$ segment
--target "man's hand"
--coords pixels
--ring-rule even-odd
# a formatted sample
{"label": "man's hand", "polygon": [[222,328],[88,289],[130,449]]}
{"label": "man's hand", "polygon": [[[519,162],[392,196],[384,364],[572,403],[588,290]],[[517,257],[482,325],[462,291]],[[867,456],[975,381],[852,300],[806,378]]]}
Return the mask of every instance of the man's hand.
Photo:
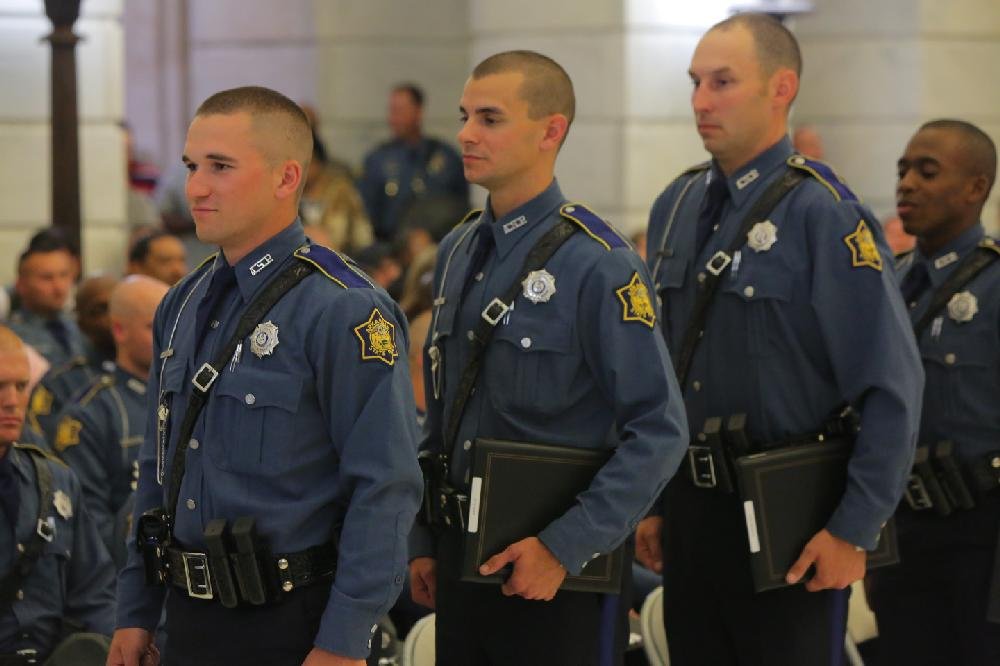
{"label": "man's hand", "polygon": [[805,585],[806,589],[811,592],[829,589],[843,589],[865,576],[867,552],[858,549],[852,544],[833,535],[824,528],[807,543],[798,559],[793,565],[786,575],[786,580],[790,585],[800,581],[811,565],[815,564],[816,573]]}
{"label": "man's hand", "polygon": [[528,537],[511,545],[501,552],[488,559],[479,569],[481,575],[492,575],[511,562],[514,568],[513,573],[501,587],[503,594],[507,596],[517,595],[526,599],[547,601],[553,598],[566,575],[566,570],[546,546],[536,537]]}
{"label": "man's hand", "polygon": [[366,662],[364,659],[355,659],[341,656],[327,651],[317,647],[314,647],[307,656],[302,666],[365,666]]}
{"label": "man's hand", "polygon": [[645,567],[657,573],[662,573],[663,569],[661,538],[663,519],[658,516],[652,516],[644,519],[637,525],[635,544],[635,558]]}
{"label": "man's hand", "polygon": [[436,559],[429,557],[417,557],[410,562],[410,584],[411,596],[414,602],[431,609],[435,609],[436,585]]}
{"label": "man's hand", "polygon": [[157,666],[159,662],[159,653],[154,643],[151,632],[140,628],[122,628],[115,631],[113,635],[106,666]]}

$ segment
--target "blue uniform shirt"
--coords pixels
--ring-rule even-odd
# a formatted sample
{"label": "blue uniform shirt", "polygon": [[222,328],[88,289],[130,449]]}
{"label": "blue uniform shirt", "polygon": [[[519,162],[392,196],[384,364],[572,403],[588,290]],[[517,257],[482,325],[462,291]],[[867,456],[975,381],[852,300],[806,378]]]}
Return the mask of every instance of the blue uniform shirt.
{"label": "blue uniform shirt", "polygon": [[77,356],[61,366],[52,368],[47,372],[33,391],[29,405],[28,418],[30,425],[44,435],[45,439],[50,443],[54,437],[57,418],[64,407],[74,400],[100,375],[114,371],[114,362],[99,356],[91,347],[86,354]]}
{"label": "blue uniform shirt", "polygon": [[[23,594],[9,607],[0,612],[0,643],[14,645],[16,650],[35,649],[43,659],[59,641],[63,617],[83,624],[84,630],[111,636],[114,617],[114,567],[93,523],[84,508],[79,484],[73,473],[64,465],[47,457],[43,463],[50,468],[53,478],[53,492],[62,494],[64,501],[57,500],[45,520],[55,527],[53,538],[45,547],[22,588]],[[16,545],[27,543],[36,531],[39,517],[38,488],[32,455],[40,455],[14,445],[8,451],[19,479],[20,505],[15,535],[4,512],[0,510],[0,578],[7,576],[18,556]]]}
{"label": "blue uniform shirt", "polygon": [[[921,444],[933,444],[942,440],[954,441],[956,458],[964,462],[977,461],[983,454],[1000,449],[1000,279],[1000,261],[995,261],[958,292],[958,300],[973,303],[976,307],[944,308],[931,324],[925,328],[918,341],[927,379],[924,392],[920,436]],[[926,264],[931,284],[918,298],[910,313],[914,323],[923,317],[932,299],[933,293],[967,255],[986,240],[982,225],[975,225],[929,258],[917,249],[902,259],[899,266],[902,280],[917,262]]]}
{"label": "blue uniform shirt", "polygon": [[96,524],[106,546],[119,566],[125,565],[125,544],[116,542],[115,535],[122,533],[117,524],[121,510],[135,489],[138,476],[138,451],[144,435],[147,417],[146,406],[146,383],[115,366],[113,373],[100,376],[75,402],[67,406],[60,414],[53,441],[54,450],[73,469],[80,481],[88,512]]}
{"label": "blue uniform shirt", "polygon": [[[358,658],[366,655],[374,625],[395,601],[405,577],[406,538],[420,501],[422,485],[417,462],[413,396],[406,362],[407,332],[400,308],[341,258],[320,246],[307,246],[301,224],[297,220],[235,264],[236,283],[207,327],[203,341],[196,343],[195,316],[213,275],[225,263],[220,254],[173,287],[159,307],[154,325],[154,362],[149,383],[147,430],[139,455],[140,469],[135,515],[165,504],[170,483],[169,469],[196,370],[227,344],[243,311],[259,291],[290,262],[306,260],[323,267],[287,292],[263,319],[275,327],[270,335],[246,337],[238,357],[226,364],[216,380],[186,452],[186,470],[176,511],[174,537],[188,549],[201,550],[204,525],[215,518],[255,517],[259,534],[269,539],[273,553],[295,553],[339,537],[338,569],[315,643],[328,651]],[[141,556],[130,546],[127,565],[120,575],[118,627],[156,628],[165,589],[144,585]],[[162,488],[157,482],[157,395],[168,409],[166,473]]]}
{"label": "blue uniform shirt", "polygon": [[[499,322],[484,358],[475,393],[468,401],[451,455],[451,484],[467,489],[471,442],[481,437],[616,451],[573,507],[537,535],[569,572],[577,574],[596,553],[607,553],[623,541],[643,517],[678,466],[688,439],[682,404],[667,350],[655,322],[655,307],[649,299],[648,274],[640,259],[612,228],[579,205],[568,205],[555,181],[542,194],[497,220],[487,208],[480,218],[457,227],[442,241],[433,284],[438,301],[428,341],[442,352],[438,365],[425,356],[425,382],[428,408],[423,448],[439,451],[460,375],[469,358],[468,333],[475,328],[485,307],[519,276],[526,256],[539,239],[565,216],[587,221],[549,260],[544,269],[555,281],[548,299],[536,303],[519,294],[512,310]],[[496,241],[479,275],[464,283],[479,227]],[[417,527],[411,540],[410,558],[434,554],[429,530]]]}
{"label": "blue uniform shirt", "polygon": [[424,137],[415,146],[396,138],[382,144],[365,156],[359,190],[378,238],[389,239],[397,232],[403,214],[414,199],[431,195],[452,195],[463,201],[468,201],[468,189],[461,160],[454,148],[436,139]]}
{"label": "blue uniform shirt", "polygon": [[[700,431],[707,417],[746,413],[748,436],[758,445],[816,431],[846,403],[861,411],[861,428],[848,469],[848,488],[826,527],[832,534],[869,550],[875,547],[881,524],[893,513],[907,478],[915,444],[923,376],[913,335],[878,223],[826,166],[795,157],[792,161],[813,174],[784,197],[768,217],[734,256],[709,312],[703,336],[693,359],[684,396],[693,433]],[[677,178],[657,199],[651,211],[648,241],[650,266],[663,304],[664,332],[671,350],[680,345],[707,261],[730,244],[744,217],[771,183],[785,172],[794,152],[787,137],[727,178],[729,197],[718,228],[699,253],[695,249],[697,220],[709,177],[724,177],[715,167]]]}
{"label": "blue uniform shirt", "polygon": [[[62,312],[49,319],[21,308],[11,314],[7,324],[25,343],[30,345],[49,362],[51,368],[58,367],[70,361],[73,357],[84,353],[84,345],[82,335],[75,321]],[[64,332],[65,346],[53,333],[49,326],[50,321],[61,326]]]}

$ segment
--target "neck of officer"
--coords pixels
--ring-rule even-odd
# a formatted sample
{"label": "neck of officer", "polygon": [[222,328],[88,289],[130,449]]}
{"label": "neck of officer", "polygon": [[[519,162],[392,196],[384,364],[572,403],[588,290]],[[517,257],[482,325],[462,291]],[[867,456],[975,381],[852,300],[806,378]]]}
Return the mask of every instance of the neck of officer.
{"label": "neck of officer", "polygon": [[546,190],[551,184],[554,178],[553,164],[544,169],[536,169],[526,173],[516,180],[489,190],[489,202],[495,220],[499,219],[515,209],[532,200]]}
{"label": "neck of officer", "polygon": [[242,259],[296,221],[298,201],[296,201],[295,208],[290,211],[285,209],[279,214],[274,215],[258,226],[250,233],[240,238],[233,239],[219,246],[228,264],[233,267]]}
{"label": "neck of officer", "polygon": [[942,224],[917,237],[917,245],[923,257],[930,257],[948,245],[969,229],[979,223],[979,213],[981,209],[977,209],[953,224]]}
{"label": "neck of officer", "polygon": [[141,381],[145,382],[149,374],[149,366],[135,361],[122,351],[118,351],[115,362],[117,366],[130,375]]}
{"label": "neck of officer", "polygon": [[732,156],[715,156],[721,170],[724,175],[728,177],[748,164],[783,139],[787,134],[787,117],[783,115],[777,115],[764,133],[744,151]]}

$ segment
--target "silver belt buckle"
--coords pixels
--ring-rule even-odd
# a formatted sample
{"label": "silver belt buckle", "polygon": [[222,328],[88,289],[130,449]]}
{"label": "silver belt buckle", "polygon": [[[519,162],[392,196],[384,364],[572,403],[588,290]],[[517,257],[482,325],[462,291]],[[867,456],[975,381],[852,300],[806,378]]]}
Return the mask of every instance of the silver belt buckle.
{"label": "silver belt buckle", "polygon": [[[494,298],[482,312],[482,317],[492,326],[496,326],[497,324],[510,309],[508,305],[504,303],[498,298]],[[495,309],[498,309],[498,314],[494,315],[490,312]]]}
{"label": "silver belt buckle", "polygon": [[709,272],[716,276],[722,273],[728,265],[732,262],[732,258],[723,251],[720,250],[714,254],[706,264],[705,267]]}
{"label": "silver belt buckle", "polygon": [[711,448],[707,446],[697,445],[689,445],[688,458],[693,482],[696,487],[706,489],[713,489],[717,487],[717,480],[714,459]]}
{"label": "silver belt buckle", "polygon": [[209,600],[214,598],[209,571],[207,556],[203,553],[194,553],[182,552],[187,592],[190,597]]}

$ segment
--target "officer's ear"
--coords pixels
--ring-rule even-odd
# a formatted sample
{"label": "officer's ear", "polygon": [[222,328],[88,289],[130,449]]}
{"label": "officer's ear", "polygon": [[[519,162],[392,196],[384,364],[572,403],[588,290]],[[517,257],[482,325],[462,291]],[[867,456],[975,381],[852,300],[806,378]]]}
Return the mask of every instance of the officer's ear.
{"label": "officer's ear", "polygon": [[560,147],[567,133],[569,124],[565,115],[556,113],[549,116],[545,122],[545,131],[540,146],[541,151],[557,151]]}
{"label": "officer's ear", "polygon": [[990,181],[986,174],[980,173],[969,179],[966,186],[966,201],[971,205],[982,205],[987,199],[990,189]]}
{"label": "officer's ear", "polygon": [[799,84],[798,77],[792,69],[783,67],[777,70],[771,77],[771,83],[772,97],[777,105],[787,110],[791,105],[797,95]]}
{"label": "officer's ear", "polygon": [[305,171],[302,164],[298,160],[288,159],[283,162],[276,170],[275,175],[276,184],[275,191],[275,198],[281,200],[296,197],[305,176]]}

